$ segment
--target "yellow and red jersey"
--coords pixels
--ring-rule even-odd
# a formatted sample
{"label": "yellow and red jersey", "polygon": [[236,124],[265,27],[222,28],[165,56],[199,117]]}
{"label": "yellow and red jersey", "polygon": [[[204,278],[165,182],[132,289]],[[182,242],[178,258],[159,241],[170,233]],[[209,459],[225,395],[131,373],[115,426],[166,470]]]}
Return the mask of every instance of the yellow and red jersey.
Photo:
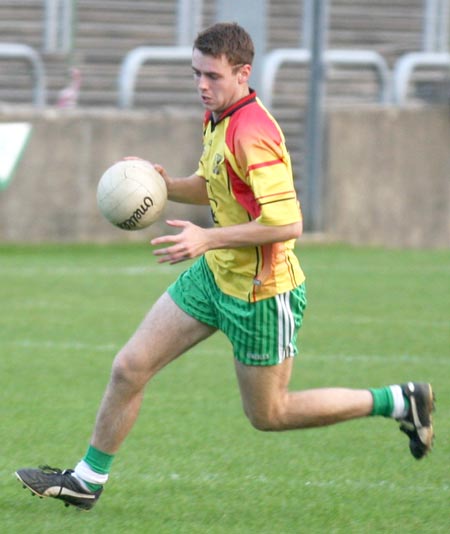
{"label": "yellow and red jersey", "polygon": [[[301,220],[301,212],[294,186],[290,158],[285,145],[284,135],[275,121],[253,91],[248,95],[228,108],[215,122],[211,113],[206,113],[204,122],[203,151],[196,174],[205,178],[214,224],[223,227],[240,224],[254,220],[263,225],[274,226],[291,224]],[[305,278],[293,250],[295,239],[287,242],[237,248],[211,250],[206,253],[206,260],[214,275],[217,284],[224,293],[249,301],[258,301],[290,290],[302,283]]]}

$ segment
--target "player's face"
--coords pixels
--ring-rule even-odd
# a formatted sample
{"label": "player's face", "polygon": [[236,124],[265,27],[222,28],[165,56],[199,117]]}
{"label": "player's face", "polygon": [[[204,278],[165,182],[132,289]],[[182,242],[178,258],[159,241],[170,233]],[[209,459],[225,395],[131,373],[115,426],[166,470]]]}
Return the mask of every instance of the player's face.
{"label": "player's face", "polygon": [[209,110],[218,115],[230,106],[248,94],[249,94],[248,81],[251,70],[251,65],[231,66],[224,54],[218,58],[203,54],[198,50],[194,48],[192,60],[192,66],[194,77],[200,97],[204,107]]}

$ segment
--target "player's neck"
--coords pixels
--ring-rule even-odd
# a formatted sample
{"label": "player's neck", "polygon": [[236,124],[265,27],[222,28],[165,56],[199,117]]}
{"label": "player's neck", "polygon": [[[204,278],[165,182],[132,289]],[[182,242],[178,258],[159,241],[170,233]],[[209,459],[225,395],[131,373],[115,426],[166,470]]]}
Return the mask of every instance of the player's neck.
{"label": "player's neck", "polygon": [[213,110],[212,115],[214,122],[217,122],[220,118],[227,110],[231,108],[238,102],[249,95],[251,92],[250,87],[247,85],[244,89],[237,94],[235,99],[233,99],[225,109],[214,111]]}

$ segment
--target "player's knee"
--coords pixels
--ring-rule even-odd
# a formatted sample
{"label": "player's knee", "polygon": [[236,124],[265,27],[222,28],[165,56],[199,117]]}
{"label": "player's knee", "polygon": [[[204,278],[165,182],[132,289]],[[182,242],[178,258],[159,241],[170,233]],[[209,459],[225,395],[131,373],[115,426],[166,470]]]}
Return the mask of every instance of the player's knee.
{"label": "player's knee", "polygon": [[142,368],[138,364],[138,360],[137,356],[129,350],[124,349],[118,353],[113,363],[111,377],[112,384],[119,386],[135,389],[141,388],[148,380],[147,373],[144,373]]}
{"label": "player's knee", "polygon": [[134,373],[126,359],[119,354],[115,359],[112,366],[111,377],[111,381],[115,384],[131,384],[133,381]]}
{"label": "player's knee", "polygon": [[267,432],[272,432],[276,431],[283,430],[284,426],[283,419],[279,410],[275,408],[264,410],[246,410],[247,417],[254,428],[260,431]]}

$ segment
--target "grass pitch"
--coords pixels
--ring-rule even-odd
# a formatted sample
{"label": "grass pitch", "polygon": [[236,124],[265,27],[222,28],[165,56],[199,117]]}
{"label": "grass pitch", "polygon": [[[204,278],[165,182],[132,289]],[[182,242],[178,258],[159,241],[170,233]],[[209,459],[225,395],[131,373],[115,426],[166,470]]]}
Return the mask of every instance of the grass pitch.
{"label": "grass pitch", "polygon": [[2,403],[0,473],[0,528],[4,533],[158,533],[214,534],[435,533],[447,533],[450,522],[449,492],[450,456],[450,364],[450,251],[391,251],[343,246],[301,246],[297,251],[308,277],[309,304],[299,341],[301,354],[296,363],[292,384],[296,388],[331,386],[370,387],[411,380],[432,381],[437,397],[435,450],[429,457],[417,462],[408,452],[407,439],[391,420],[368,418],[322,429],[272,434],[252,430],[242,413],[229,344],[220,333],[197,347],[162,371],[150,384],[138,422],[117,457],[105,493],[93,511],[84,514],[50,499],[40,500],[22,489],[13,475],[14,469],[46,463],[62,468],[73,467],[85,451],[98,405],[107,381],[114,352],[127,340],[149,306],[184,267],[158,265],[147,246],[0,246],[0,290],[2,309],[0,320],[0,374]]}

